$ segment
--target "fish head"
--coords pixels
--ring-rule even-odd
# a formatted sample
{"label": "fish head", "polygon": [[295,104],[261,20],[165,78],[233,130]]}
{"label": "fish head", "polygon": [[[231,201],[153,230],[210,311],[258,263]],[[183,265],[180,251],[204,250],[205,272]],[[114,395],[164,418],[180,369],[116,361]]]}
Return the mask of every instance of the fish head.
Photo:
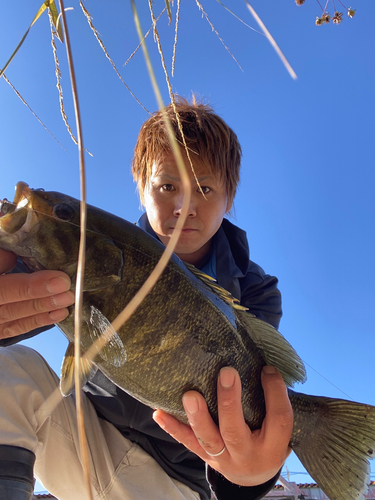
{"label": "fish head", "polygon": [[80,204],[78,200],[57,192],[47,192],[42,189],[32,189],[24,182],[17,182],[16,191],[13,203],[5,199],[0,201],[0,248],[13,252],[22,259],[31,271],[46,269],[54,269],[63,270],[70,275],[69,268],[76,266],[79,245],[80,219]]}

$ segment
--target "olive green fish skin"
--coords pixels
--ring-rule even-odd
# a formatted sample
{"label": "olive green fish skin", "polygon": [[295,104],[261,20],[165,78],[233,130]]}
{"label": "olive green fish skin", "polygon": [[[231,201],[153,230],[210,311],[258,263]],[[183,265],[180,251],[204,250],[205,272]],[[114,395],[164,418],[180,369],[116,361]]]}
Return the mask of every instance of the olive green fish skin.
{"label": "olive green fish skin", "polygon": [[[260,373],[265,364],[277,366],[288,386],[305,380],[303,364],[293,349],[277,331],[248,313],[234,308],[225,297],[225,293],[215,291],[199,273],[187,267],[174,255],[156,285],[131,317],[96,356],[94,363],[110,380],[142,402],[154,408],[160,408],[187,423],[181,400],[184,392],[193,388],[204,395],[213,418],[217,422],[216,384],[220,368],[231,365],[239,372],[242,384],[242,402],[245,419],[252,430],[260,428],[266,414]],[[369,480],[369,458],[374,458],[375,438],[375,407],[347,401],[301,394],[287,389],[295,417],[290,444],[306,469],[331,500],[363,500]],[[163,245],[135,225],[97,208],[88,206],[81,349],[85,353],[135,295],[155,267],[164,249]],[[18,183],[15,201],[17,208],[4,206],[5,216],[0,217],[0,248],[12,251],[21,257],[30,270],[54,269],[66,272],[75,284],[80,233],[79,228],[79,201],[62,194],[29,189],[25,183]],[[74,341],[74,305],[68,317],[58,325],[70,342]],[[69,368],[69,347],[62,368],[62,385]],[[28,200],[27,208],[22,201]]]}
{"label": "olive green fish skin", "polygon": [[[174,259],[168,266],[154,288],[141,304],[136,312],[118,332],[124,346],[127,358],[125,365],[117,367],[97,358],[96,362],[102,371],[115,383],[150,406],[164,409],[186,422],[186,418],[181,402],[183,393],[190,389],[197,389],[205,396],[212,415],[217,419],[216,390],[216,380],[221,367],[231,365],[238,369],[245,384],[253,387],[253,391],[244,393],[243,402],[246,409],[246,419],[254,429],[260,426],[264,416],[264,405],[260,382],[260,372],[264,362],[258,354],[255,344],[250,351],[241,346],[241,337],[246,335],[248,343],[252,343],[242,326],[238,322],[231,306],[220,300],[221,311],[214,306],[210,298],[213,293],[193,276],[178,259]],[[88,349],[92,342],[89,331],[90,315],[88,305],[93,306],[112,322],[140,288],[155,266],[163,250],[162,245],[135,226],[124,221],[117,221],[116,228],[122,227],[123,231],[112,235],[114,243],[105,242],[100,255],[116,254],[121,255],[122,261],[119,270],[112,268],[113,276],[121,275],[121,280],[107,287],[84,292],[84,312],[82,326],[82,336],[83,350]],[[72,342],[73,313],[67,319],[60,323],[60,327]],[[250,403],[254,398],[258,401],[258,406]],[[223,316],[226,311],[231,320]],[[96,225],[95,231],[103,229]],[[93,212],[89,209],[89,220]],[[107,272],[103,280],[107,280]]]}

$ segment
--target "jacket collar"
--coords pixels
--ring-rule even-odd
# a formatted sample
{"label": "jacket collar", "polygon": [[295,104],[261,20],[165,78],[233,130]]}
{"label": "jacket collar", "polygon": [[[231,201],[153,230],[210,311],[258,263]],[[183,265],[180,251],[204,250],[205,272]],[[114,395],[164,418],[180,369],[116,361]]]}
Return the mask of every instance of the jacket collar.
{"label": "jacket collar", "polygon": [[[234,225],[224,218],[222,224],[213,238],[215,243],[216,253],[216,263],[217,282],[235,297],[241,300],[241,289],[238,279],[244,277],[247,273],[249,262],[249,249],[246,232]],[[154,237],[158,239],[148,220],[146,212],[137,221],[137,225]]]}

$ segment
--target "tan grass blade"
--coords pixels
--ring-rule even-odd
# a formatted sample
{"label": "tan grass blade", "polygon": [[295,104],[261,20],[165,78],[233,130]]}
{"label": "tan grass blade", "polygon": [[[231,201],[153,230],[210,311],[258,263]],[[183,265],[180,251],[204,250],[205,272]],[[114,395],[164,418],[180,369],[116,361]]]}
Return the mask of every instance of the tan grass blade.
{"label": "tan grass blade", "polygon": [[103,42],[100,37],[98,32],[94,26],[92,22],[92,17],[83,4],[82,0],[80,0],[80,5],[83,12],[88,22],[90,27],[107,58],[110,62],[117,75],[125,86],[132,96],[143,109],[149,114],[150,113],[146,108],[139,100],[131,90],[125,82],[117,69],[117,68],[113,61],[109,55]]}
{"label": "tan grass blade", "polygon": [[265,34],[267,38],[279,56],[290,75],[293,79],[297,79],[297,76],[290,64],[276,43],[274,39],[258,15],[248,1],[249,0],[244,0],[246,5],[256,21]]}
{"label": "tan grass blade", "polygon": [[47,6],[46,2],[43,2],[37,13],[34,18],[26,32],[5,65],[0,71],[0,78],[5,71],[22,45],[28,34],[30,30],[33,25],[39,18],[43,13],[46,10]]}
{"label": "tan grass blade", "polygon": [[57,33],[57,36],[62,44],[64,40],[63,35],[63,31],[61,23],[59,21],[60,17],[56,7],[55,2],[54,0],[53,0],[49,2],[49,14],[50,14],[52,18],[53,24]]}
{"label": "tan grass blade", "polygon": [[82,407],[82,394],[80,388],[80,373],[81,367],[80,363],[81,337],[81,324],[83,293],[83,286],[85,262],[86,232],[86,220],[87,216],[86,201],[86,187],[84,155],[82,131],[77,88],[72,55],[67,24],[64,8],[63,0],[59,0],[60,9],[62,17],[66,43],[66,49],[71,81],[71,86],[76,118],[80,171],[81,196],[80,213],[80,241],[76,285],[75,308],[75,330],[74,334],[75,342],[75,371],[76,403],[79,441],[83,463],[84,477],[89,500],[93,500],[93,494],[90,479],[88,449],[84,426],[84,417]]}
{"label": "tan grass blade", "polygon": [[169,24],[171,23],[172,17],[171,9],[170,4],[170,0],[165,0],[167,11],[168,12]]}

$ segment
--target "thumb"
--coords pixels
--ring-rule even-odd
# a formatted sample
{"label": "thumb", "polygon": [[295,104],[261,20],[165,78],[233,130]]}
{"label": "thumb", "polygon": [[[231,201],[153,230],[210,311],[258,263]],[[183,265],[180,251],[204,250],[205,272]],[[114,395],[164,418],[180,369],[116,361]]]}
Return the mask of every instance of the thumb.
{"label": "thumb", "polygon": [[17,258],[15,254],[11,252],[6,251],[2,249],[0,249],[0,274],[11,271],[15,266],[17,261]]}

